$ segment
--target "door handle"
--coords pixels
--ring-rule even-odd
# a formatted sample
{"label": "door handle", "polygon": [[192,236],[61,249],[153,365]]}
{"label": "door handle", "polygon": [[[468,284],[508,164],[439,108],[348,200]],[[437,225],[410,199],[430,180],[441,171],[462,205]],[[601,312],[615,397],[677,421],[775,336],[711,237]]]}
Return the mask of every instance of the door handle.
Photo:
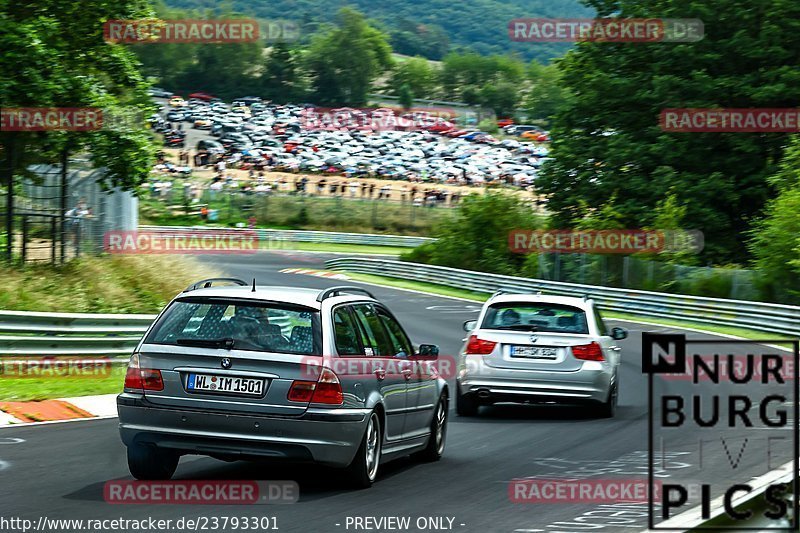
{"label": "door handle", "polygon": [[410,380],[411,379],[412,371],[411,369],[403,369],[401,372],[404,376],[406,380]]}
{"label": "door handle", "polygon": [[385,369],[381,369],[379,368],[374,371],[375,374],[378,380],[381,381],[385,379],[386,375],[386,373]]}

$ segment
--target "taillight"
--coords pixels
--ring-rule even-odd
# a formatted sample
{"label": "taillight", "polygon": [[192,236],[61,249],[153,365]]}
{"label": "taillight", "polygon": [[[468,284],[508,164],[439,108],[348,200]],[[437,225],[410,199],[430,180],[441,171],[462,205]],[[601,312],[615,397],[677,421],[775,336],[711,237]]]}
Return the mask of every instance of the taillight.
{"label": "taillight", "polygon": [[163,379],[160,370],[152,369],[140,368],[139,355],[135,352],[131,358],[127,369],[124,384],[124,389],[133,389],[159,391],[163,390]]}
{"label": "taillight", "polygon": [[333,405],[341,405],[343,402],[343,393],[340,381],[334,372],[328,368],[323,368],[318,381],[302,381],[298,380],[293,382],[287,397],[291,401],[309,403]]}
{"label": "taillight", "polygon": [[466,354],[488,355],[493,351],[497,343],[498,342],[481,339],[476,335],[471,335],[468,342],[466,350]]}
{"label": "taillight", "polygon": [[593,343],[582,345],[572,346],[572,353],[574,357],[581,360],[596,361],[604,361],[604,357],[601,346],[596,342],[591,342]]}
{"label": "taillight", "polygon": [[308,381],[294,381],[287,396],[288,400],[298,402],[307,403],[311,401],[316,386],[316,382]]}

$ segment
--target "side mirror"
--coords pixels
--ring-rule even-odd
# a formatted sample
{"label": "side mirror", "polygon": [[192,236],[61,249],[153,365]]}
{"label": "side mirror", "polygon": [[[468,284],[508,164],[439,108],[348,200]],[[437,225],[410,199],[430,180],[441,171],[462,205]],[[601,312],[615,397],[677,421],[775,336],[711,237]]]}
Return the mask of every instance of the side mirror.
{"label": "side mirror", "polygon": [[463,327],[464,331],[469,332],[473,331],[476,328],[477,324],[477,320],[468,320],[463,323]]}
{"label": "side mirror", "polygon": [[435,357],[439,355],[439,346],[432,344],[421,344],[418,351],[418,355],[423,356],[430,356]]}
{"label": "side mirror", "polygon": [[628,337],[628,331],[623,328],[618,327],[614,327],[611,331],[611,337],[615,340],[622,340]]}

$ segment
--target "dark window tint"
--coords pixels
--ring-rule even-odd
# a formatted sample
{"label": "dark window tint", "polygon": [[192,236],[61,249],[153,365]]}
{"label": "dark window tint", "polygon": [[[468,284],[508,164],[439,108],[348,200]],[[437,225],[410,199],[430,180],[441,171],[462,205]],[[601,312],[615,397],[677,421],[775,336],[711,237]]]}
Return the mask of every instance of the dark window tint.
{"label": "dark window tint", "polygon": [[339,307],[334,311],[333,316],[335,339],[335,346],[339,355],[363,355],[363,351],[360,345],[359,338],[360,332],[353,316],[348,307]]}
{"label": "dark window tint", "polygon": [[378,315],[388,334],[393,350],[393,356],[409,356],[413,355],[413,348],[408,338],[399,323],[383,309],[377,308]]}
{"label": "dark window tint", "polygon": [[488,308],[482,327],[489,329],[504,329],[522,331],[533,331],[584,334],[588,334],[588,326],[585,312],[581,309],[566,305],[547,303],[515,302],[504,302],[492,305]]}
{"label": "dark window tint", "polygon": [[355,313],[363,329],[369,344],[373,351],[373,355],[380,356],[394,356],[393,348],[390,340],[387,335],[375,310],[371,305],[366,304],[354,305]]}
{"label": "dark window tint", "polygon": [[215,343],[222,346],[233,341],[232,349],[285,353],[306,354],[319,353],[319,313],[313,310],[270,303],[233,300],[192,298],[173,302],[144,341],[150,344],[195,346],[202,347],[214,347]]}

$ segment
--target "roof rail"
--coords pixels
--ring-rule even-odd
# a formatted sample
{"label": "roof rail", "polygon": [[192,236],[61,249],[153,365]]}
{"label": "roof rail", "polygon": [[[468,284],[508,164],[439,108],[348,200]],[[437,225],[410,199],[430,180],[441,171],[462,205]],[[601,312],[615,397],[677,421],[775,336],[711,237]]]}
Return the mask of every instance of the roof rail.
{"label": "roof rail", "polygon": [[507,294],[524,294],[541,295],[542,291],[539,289],[528,291],[509,291],[505,289],[498,289],[489,297],[489,301],[490,300],[500,295]]}
{"label": "roof rail", "polygon": [[241,279],[235,278],[209,278],[197,282],[193,284],[186,288],[183,292],[189,292],[195,290],[199,288],[207,288],[211,287],[214,282],[228,282],[233,283],[240,286],[246,286],[249,284]]}
{"label": "roof rail", "polygon": [[371,298],[375,299],[374,295],[365,289],[359,287],[351,286],[334,286],[336,287],[331,287],[324,290],[317,296],[316,301],[321,302],[327,298],[339,295],[344,292],[359,292],[365,294]]}

